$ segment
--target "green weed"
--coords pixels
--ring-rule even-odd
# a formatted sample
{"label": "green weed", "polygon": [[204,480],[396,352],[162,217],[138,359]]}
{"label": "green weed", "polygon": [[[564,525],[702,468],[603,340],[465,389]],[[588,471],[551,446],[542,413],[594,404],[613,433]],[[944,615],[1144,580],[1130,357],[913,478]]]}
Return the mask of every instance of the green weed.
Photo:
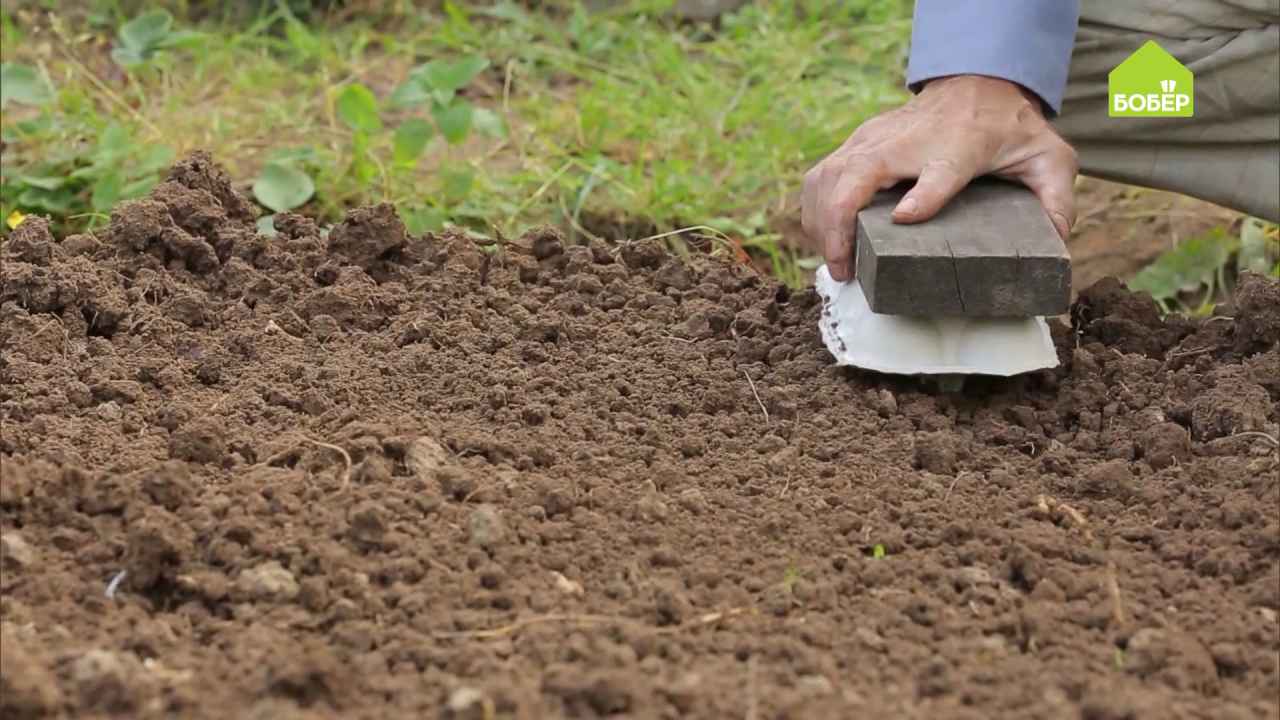
{"label": "green weed", "polygon": [[173,16],[165,10],[154,10],[139,15],[120,27],[118,35],[118,42],[111,52],[111,58],[124,69],[135,68],[144,64],[153,58],[161,51],[166,49],[194,46],[201,38],[200,34],[187,30],[176,30],[173,26]]}
{"label": "green weed", "polygon": [[1245,218],[1241,226],[1239,251],[1236,266],[1238,272],[1250,271],[1261,274],[1269,274],[1280,279],[1280,225],[1269,223],[1257,218]]}
{"label": "green weed", "polygon": [[71,91],[63,100],[70,112],[53,112],[48,108],[57,95],[51,82],[33,67],[7,61],[3,68],[4,96],[0,107],[16,104],[33,106],[39,113],[3,126],[0,137],[5,144],[42,146],[40,154],[16,163],[6,163],[0,175],[0,216],[17,218],[27,213],[42,213],[54,217],[62,225],[91,228],[102,224],[116,203],[144,195],[159,181],[159,173],[174,160],[174,151],[166,145],[140,143],[124,125],[114,121],[102,127],[99,115],[87,110],[84,100]]}
{"label": "green weed", "polygon": [[0,64],[0,108],[15,103],[39,106],[48,103],[53,98],[53,90],[47,79],[34,67],[18,63],[5,62]]}
{"label": "green weed", "polygon": [[[137,147],[165,146],[178,153],[207,148],[270,213],[299,207],[332,221],[353,204],[392,201],[415,232],[458,224],[489,235],[515,235],[531,224],[553,222],[579,234],[616,234],[639,218],[655,235],[699,224],[712,227],[752,254],[766,258],[779,278],[802,285],[814,261],[782,246],[774,219],[792,211],[802,172],[837,145],[863,119],[907,97],[900,81],[911,5],[904,0],[859,0],[836,4],[805,0],[755,3],[722,19],[718,27],[680,23],[667,16],[669,2],[622,3],[612,10],[590,11],[576,2],[529,4],[500,0],[491,4],[446,2],[436,11],[391,2],[373,13],[328,15],[312,3],[261,2],[256,13],[204,3],[172,4],[176,18],[157,11],[130,14],[139,3],[97,1],[86,14],[53,14],[50,28],[17,13],[0,15],[4,60],[37,70],[60,88],[48,101],[49,127],[5,148],[4,207],[49,213],[72,228],[94,222],[93,191],[80,186],[62,209],[22,205],[14,177],[91,166],[97,135],[114,122]],[[5,111],[5,132],[32,119]],[[74,161],[51,162],[63,148],[76,148]]]}
{"label": "green weed", "polygon": [[1280,276],[1280,228],[1255,218],[1245,218],[1238,236],[1230,235],[1225,228],[1220,227],[1182,242],[1164,253],[1154,262],[1139,272],[1128,284],[1132,290],[1148,292],[1166,312],[1178,312],[1198,316],[1210,315],[1214,308],[1230,291],[1229,271],[1252,271]]}

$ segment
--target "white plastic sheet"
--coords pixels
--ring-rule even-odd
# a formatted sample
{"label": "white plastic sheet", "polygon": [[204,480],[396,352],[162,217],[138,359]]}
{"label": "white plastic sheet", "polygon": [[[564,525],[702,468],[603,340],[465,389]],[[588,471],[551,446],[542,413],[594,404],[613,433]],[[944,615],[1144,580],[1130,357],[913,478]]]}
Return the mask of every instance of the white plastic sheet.
{"label": "white plastic sheet", "polygon": [[838,363],[884,373],[903,374],[976,374],[1008,376],[1056,366],[1058,361],[1047,324],[1043,317],[1019,318],[908,317],[873,313],[857,280],[845,283],[833,281],[825,265],[817,270],[816,289],[823,299],[820,327],[825,344]]}

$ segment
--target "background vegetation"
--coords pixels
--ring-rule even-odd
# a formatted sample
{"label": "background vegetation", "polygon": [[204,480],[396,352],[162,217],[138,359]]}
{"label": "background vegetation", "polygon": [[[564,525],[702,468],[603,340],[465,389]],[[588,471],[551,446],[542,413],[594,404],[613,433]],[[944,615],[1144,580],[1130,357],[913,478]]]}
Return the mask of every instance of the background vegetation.
{"label": "background vegetation", "polygon": [[[791,284],[801,283],[817,262],[782,237],[795,218],[794,198],[802,173],[866,118],[905,99],[901,78],[910,26],[910,0],[782,0],[749,4],[714,23],[683,21],[671,13],[671,0],[632,2],[306,2],[302,0],[154,3],[98,0],[82,2],[5,2],[0,11],[0,58],[3,62],[1,216],[12,224],[28,213],[49,214],[64,231],[99,228],[116,202],[145,194],[174,157],[199,147],[211,151],[264,208],[263,230],[270,232],[270,213],[296,209],[333,221],[350,205],[392,201],[414,233],[456,225],[490,236],[514,236],[530,224],[551,222],[578,234],[611,237],[654,235],[691,227],[754,256]],[[1253,267],[1273,272],[1275,227],[1236,222],[1181,253],[1177,261],[1138,280],[1171,307],[1213,301],[1231,259],[1246,257]],[[1185,300],[1191,284],[1202,299]]]}

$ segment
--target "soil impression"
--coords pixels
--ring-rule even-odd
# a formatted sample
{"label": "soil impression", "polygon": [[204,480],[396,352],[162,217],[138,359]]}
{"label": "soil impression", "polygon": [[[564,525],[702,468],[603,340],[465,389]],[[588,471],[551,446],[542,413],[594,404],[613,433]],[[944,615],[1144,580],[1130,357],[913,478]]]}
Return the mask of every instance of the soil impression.
{"label": "soil impression", "polygon": [[972,384],[962,396],[939,396],[911,383],[832,367],[818,336],[819,299],[709,257],[680,262],[655,244],[567,247],[553,231],[536,231],[500,249],[457,235],[410,237],[388,206],[357,209],[327,233],[302,216],[280,215],[274,239],[255,233],[254,211],[205,155],[179,164],[149,198],[119,206],[104,233],[53,239],[40,219],[29,219],[5,241],[3,272],[0,716],[30,717],[361,718],[406,717],[993,718],[1274,718],[1280,708],[1280,472],[1275,444],[1280,396],[1280,283],[1254,276],[1241,283],[1236,304],[1204,322],[1159,319],[1154,304],[1106,280],[1083,293],[1068,325],[1053,323],[1063,367],[1021,378]]}

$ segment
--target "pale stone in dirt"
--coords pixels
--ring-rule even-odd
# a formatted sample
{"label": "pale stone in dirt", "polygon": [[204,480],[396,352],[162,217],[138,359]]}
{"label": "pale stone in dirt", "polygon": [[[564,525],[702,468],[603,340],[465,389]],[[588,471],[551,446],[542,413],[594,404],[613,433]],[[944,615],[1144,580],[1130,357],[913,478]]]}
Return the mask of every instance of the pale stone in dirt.
{"label": "pale stone in dirt", "polygon": [[472,513],[469,520],[470,543],[479,547],[488,548],[498,545],[505,539],[507,532],[506,525],[498,511],[491,505],[479,505]]}
{"label": "pale stone in dirt", "polygon": [[17,532],[0,534],[0,557],[6,563],[12,563],[19,567],[29,567],[37,561],[37,553]]}
{"label": "pale stone in dirt", "polygon": [[252,569],[242,572],[237,581],[237,590],[243,595],[256,600],[268,600],[273,599],[286,601],[294,599],[299,594],[299,586],[292,573],[275,561],[269,561]]}
{"label": "pale stone in dirt", "polygon": [[446,465],[449,458],[447,451],[436,441],[427,437],[419,437],[410,444],[405,454],[405,462],[411,472],[424,480],[432,479],[436,470]]}
{"label": "pale stone in dirt", "polygon": [[478,720],[492,716],[493,701],[482,691],[476,688],[468,686],[464,686],[456,689],[450,694],[445,707],[445,716],[451,720]]}

